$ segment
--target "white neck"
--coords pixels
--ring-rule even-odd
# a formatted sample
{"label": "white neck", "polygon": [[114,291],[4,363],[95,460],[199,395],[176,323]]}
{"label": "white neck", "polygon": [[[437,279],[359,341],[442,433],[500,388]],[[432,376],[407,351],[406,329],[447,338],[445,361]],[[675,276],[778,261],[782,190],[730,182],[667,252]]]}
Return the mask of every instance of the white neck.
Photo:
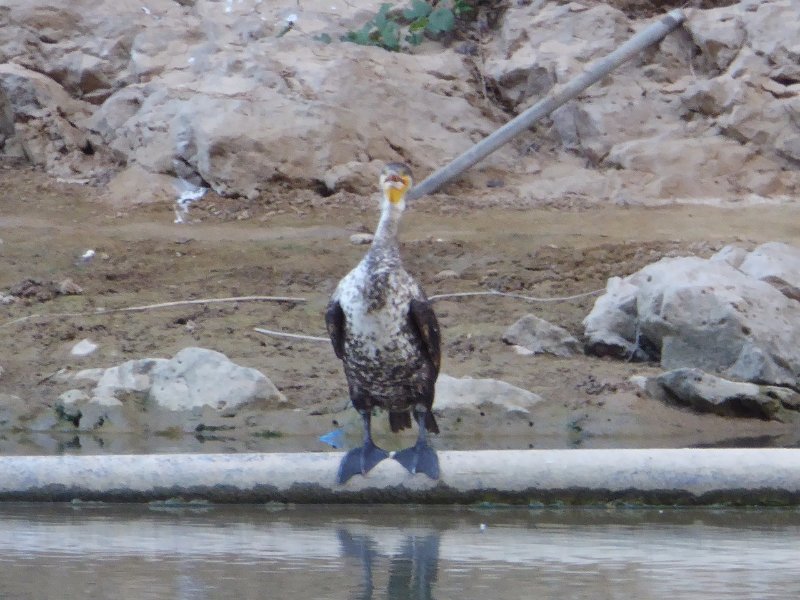
{"label": "white neck", "polygon": [[397,236],[399,227],[399,223],[405,206],[405,200],[392,204],[384,194],[381,216],[373,239],[371,250],[386,252],[399,255]]}

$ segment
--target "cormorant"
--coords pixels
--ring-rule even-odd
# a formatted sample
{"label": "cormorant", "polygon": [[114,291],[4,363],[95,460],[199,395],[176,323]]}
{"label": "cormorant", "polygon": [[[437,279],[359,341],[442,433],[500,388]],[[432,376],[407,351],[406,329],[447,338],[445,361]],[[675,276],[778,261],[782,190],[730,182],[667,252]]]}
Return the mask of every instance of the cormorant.
{"label": "cormorant", "polygon": [[432,411],[434,389],[440,366],[440,329],[432,307],[421,287],[403,267],[397,240],[398,225],[405,206],[405,196],[412,184],[411,171],[406,164],[389,162],[380,174],[380,186],[383,194],[381,216],[370,249],[356,267],[339,282],[326,309],[326,325],[337,357],[342,360],[353,407],[361,413],[364,429],[364,444],[346,453],[339,467],[338,480],[342,484],[355,474],[365,474],[390,454],[373,443],[370,424],[373,407],[380,407],[389,412],[390,429],[395,432],[411,426],[411,411],[420,429],[416,444],[393,455],[411,473],[424,473],[436,480],[439,476],[438,456],[427,442],[426,431],[440,433]]}

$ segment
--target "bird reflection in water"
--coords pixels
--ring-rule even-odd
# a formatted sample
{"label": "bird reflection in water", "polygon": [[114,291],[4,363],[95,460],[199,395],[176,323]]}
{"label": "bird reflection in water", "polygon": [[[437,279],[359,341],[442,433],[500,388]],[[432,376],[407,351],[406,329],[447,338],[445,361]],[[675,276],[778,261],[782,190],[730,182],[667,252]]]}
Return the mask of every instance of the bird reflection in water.
{"label": "bird reflection in water", "polygon": [[[440,536],[437,531],[429,531],[407,535],[402,544],[399,552],[388,556],[388,580],[386,586],[386,600],[431,600],[433,585],[436,581],[438,567]],[[374,599],[373,564],[384,562],[375,541],[370,535],[354,534],[345,529],[339,529],[337,533],[344,558],[359,559],[362,572],[361,584],[354,589],[351,600],[370,600]]]}

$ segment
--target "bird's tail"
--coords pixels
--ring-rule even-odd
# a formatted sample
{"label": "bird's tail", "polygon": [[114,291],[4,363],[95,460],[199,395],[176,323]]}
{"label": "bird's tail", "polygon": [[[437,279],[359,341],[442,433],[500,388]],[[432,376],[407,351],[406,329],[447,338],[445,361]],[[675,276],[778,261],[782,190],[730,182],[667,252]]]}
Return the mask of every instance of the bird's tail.
{"label": "bird's tail", "polygon": [[389,411],[389,418],[390,428],[393,433],[411,427],[411,419],[409,411],[397,412],[393,412]]}
{"label": "bird's tail", "polygon": [[[412,423],[410,411],[396,412],[389,411],[389,420],[391,431],[396,432],[411,427]],[[425,427],[427,431],[437,434],[440,432],[439,428],[432,411],[425,411]]]}
{"label": "bird's tail", "polygon": [[439,428],[432,411],[428,410],[425,414],[425,424],[426,430],[430,432],[435,434],[439,434]]}

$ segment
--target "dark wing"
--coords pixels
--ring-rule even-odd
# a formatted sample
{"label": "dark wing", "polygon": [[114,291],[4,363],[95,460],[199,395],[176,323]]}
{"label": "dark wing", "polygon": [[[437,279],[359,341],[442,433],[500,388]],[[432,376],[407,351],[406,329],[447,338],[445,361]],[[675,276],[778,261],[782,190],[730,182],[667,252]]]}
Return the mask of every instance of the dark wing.
{"label": "dark wing", "polygon": [[336,355],[339,359],[343,359],[344,355],[344,334],[345,316],[340,304],[338,301],[332,300],[328,305],[325,315],[326,326]]}
{"label": "dark wing", "polygon": [[440,368],[441,358],[441,350],[440,346],[441,338],[439,324],[430,302],[426,300],[411,299],[409,313],[412,325],[415,326],[420,335],[424,348],[432,362],[436,373],[438,374]]}

